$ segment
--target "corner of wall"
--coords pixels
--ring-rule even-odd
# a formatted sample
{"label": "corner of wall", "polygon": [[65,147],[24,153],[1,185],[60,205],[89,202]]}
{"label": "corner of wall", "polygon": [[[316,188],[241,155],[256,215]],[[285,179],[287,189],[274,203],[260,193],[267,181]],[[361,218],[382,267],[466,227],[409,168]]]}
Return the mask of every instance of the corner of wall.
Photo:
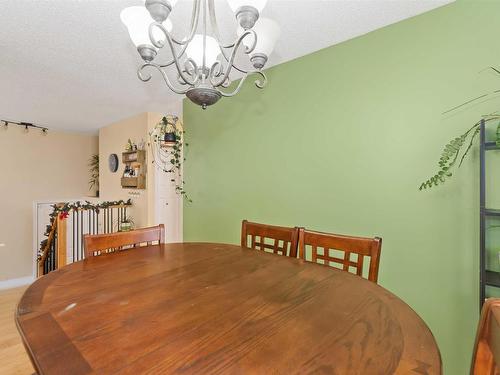
{"label": "corner of wall", "polygon": [[[142,190],[130,189],[125,189],[121,187],[121,176],[123,171],[122,156],[128,139],[138,142],[144,141],[146,146],[146,153],[148,150],[147,146],[148,138],[148,127],[149,115],[147,111],[102,127],[99,131],[100,178],[100,198],[104,200],[117,200],[121,199],[126,200],[131,198],[133,202],[132,215],[135,221],[138,226],[147,226],[149,223],[149,208],[150,170],[148,158],[146,162],[147,174],[146,178],[147,184],[146,189]],[[118,171],[113,173],[109,170],[108,163],[109,154],[117,154],[119,161]]]}

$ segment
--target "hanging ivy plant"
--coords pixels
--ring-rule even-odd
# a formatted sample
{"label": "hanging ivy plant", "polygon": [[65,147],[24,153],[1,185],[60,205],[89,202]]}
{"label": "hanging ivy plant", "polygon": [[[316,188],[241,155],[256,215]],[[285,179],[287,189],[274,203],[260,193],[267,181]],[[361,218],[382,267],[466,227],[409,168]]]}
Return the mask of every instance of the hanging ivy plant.
{"label": "hanging ivy plant", "polygon": [[184,188],[184,182],[182,178],[182,167],[185,160],[184,153],[184,147],[189,147],[188,143],[184,141],[185,132],[183,128],[182,123],[177,116],[169,115],[165,115],[150,133],[150,142],[153,158],[153,162],[163,172],[172,174],[171,182],[175,184],[175,189],[176,193],[184,197],[188,202],[192,202]]}
{"label": "hanging ivy plant", "polygon": [[[443,149],[441,156],[438,162],[438,170],[435,174],[420,185],[419,190],[423,190],[437,186],[453,176],[454,170],[462,165],[469,152],[473,145],[476,138],[480,131],[480,127],[481,121],[479,121],[464,133],[448,142]],[[484,121],[488,122],[500,119],[500,115],[489,115],[483,117]],[[500,145],[500,122],[497,128],[497,136],[496,141],[497,145]],[[463,147],[467,145],[465,149]]]}
{"label": "hanging ivy plant", "polygon": [[[186,160],[183,154],[183,147],[188,145],[188,143],[184,142],[184,137],[185,131],[183,130],[181,131],[176,131],[175,136],[175,142],[172,147],[171,156],[170,162],[172,166],[169,170],[164,170],[165,172],[172,173],[182,179],[182,163]],[[184,197],[187,201],[192,202],[192,201],[187,194],[184,188],[184,180],[179,181],[175,178],[171,178],[171,182],[175,183],[175,188],[176,192]]]}

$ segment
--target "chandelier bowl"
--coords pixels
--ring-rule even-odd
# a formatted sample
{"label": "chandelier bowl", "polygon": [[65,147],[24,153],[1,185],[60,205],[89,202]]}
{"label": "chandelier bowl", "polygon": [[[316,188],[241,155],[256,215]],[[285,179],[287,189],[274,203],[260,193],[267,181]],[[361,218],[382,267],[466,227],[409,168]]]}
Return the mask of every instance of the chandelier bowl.
{"label": "chandelier bowl", "polygon": [[201,106],[204,110],[208,106],[210,106],[216,103],[221,99],[222,95],[218,90],[206,85],[201,84],[197,87],[190,89],[186,92],[186,96],[194,103]]}

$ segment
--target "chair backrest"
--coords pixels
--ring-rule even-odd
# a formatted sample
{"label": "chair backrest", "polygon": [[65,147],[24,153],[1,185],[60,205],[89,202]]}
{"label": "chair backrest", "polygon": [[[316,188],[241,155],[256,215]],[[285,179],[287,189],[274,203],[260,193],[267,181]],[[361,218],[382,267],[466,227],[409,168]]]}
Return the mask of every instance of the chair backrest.
{"label": "chair backrest", "polygon": [[138,229],[125,232],[119,232],[94,235],[84,235],[85,256],[88,257],[115,251],[140,246],[141,244],[152,245],[154,241],[161,244],[165,242],[165,235],[164,224],[157,225],[159,226]]}
{"label": "chair backrest", "polygon": [[299,230],[299,256],[307,261],[307,248],[311,247],[311,258],[312,262],[323,264],[340,268],[348,272],[353,271],[359,276],[363,276],[363,269],[365,257],[369,257],[370,262],[368,276],[368,280],[377,283],[378,277],[378,272],[381,249],[382,239],[377,237],[373,238],[354,237],[334,234],[311,231],[301,228]]}
{"label": "chair backrest", "polygon": [[[298,228],[285,227],[268,225],[250,222],[243,220],[242,222],[241,239],[241,246],[244,247],[261,250],[271,250],[272,253],[293,257],[297,257]],[[248,237],[250,237],[250,244],[248,241]]]}
{"label": "chair backrest", "polygon": [[471,367],[470,375],[495,375],[500,374],[500,298],[491,298],[486,300],[483,306],[477,332]]}

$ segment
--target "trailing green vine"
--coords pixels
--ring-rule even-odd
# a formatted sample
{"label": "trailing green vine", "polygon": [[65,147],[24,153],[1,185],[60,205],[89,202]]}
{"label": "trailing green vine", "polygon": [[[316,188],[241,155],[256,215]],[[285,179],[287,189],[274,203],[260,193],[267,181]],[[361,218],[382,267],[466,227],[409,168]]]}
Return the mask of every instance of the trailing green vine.
{"label": "trailing green vine", "polygon": [[46,227],[44,234],[47,238],[41,241],[38,256],[39,261],[47,244],[48,238],[55,220],[59,217],[60,219],[64,219],[68,217],[71,211],[80,209],[87,210],[93,210],[98,214],[101,209],[105,209],[114,206],[124,205],[125,206],[131,206],[132,204],[131,198],[126,201],[122,200],[114,201],[107,201],[96,204],[94,204],[88,201],[80,202],[81,201],[73,202],[67,202],[63,204],[56,204],[52,205],[53,211],[49,215],[49,223]]}
{"label": "trailing green vine", "polygon": [[182,167],[183,163],[186,159],[184,156],[184,147],[189,147],[188,143],[184,141],[185,132],[181,121],[177,116],[171,115],[165,115],[150,133],[150,142],[153,159],[153,163],[165,173],[170,173],[174,175],[170,180],[175,186],[176,193],[184,197],[188,202],[192,202],[184,188],[185,181],[182,178]]}
{"label": "trailing green vine", "polygon": [[[459,168],[463,163],[473,145],[476,138],[480,131],[480,127],[481,121],[479,121],[464,133],[448,142],[445,146],[438,162],[438,172],[425,181],[420,185],[419,190],[423,190],[437,186],[453,176],[453,172],[457,167],[457,161]],[[484,122],[488,122],[500,119],[500,115],[488,115],[483,117]],[[500,144],[500,122],[497,131],[497,144]],[[467,146],[463,152],[463,149],[465,144]]]}
{"label": "trailing green vine", "polygon": [[[164,170],[165,172],[173,174],[182,178],[182,163],[186,160],[183,156],[183,148],[184,146],[188,147],[190,145],[186,142],[184,142],[184,138],[185,130],[175,131],[175,144],[172,146],[171,157],[170,161],[172,166],[169,170]],[[179,182],[176,178],[171,178],[171,182],[175,183],[175,191],[182,196],[189,202],[193,202],[190,198],[184,188],[185,181],[183,180]]]}

